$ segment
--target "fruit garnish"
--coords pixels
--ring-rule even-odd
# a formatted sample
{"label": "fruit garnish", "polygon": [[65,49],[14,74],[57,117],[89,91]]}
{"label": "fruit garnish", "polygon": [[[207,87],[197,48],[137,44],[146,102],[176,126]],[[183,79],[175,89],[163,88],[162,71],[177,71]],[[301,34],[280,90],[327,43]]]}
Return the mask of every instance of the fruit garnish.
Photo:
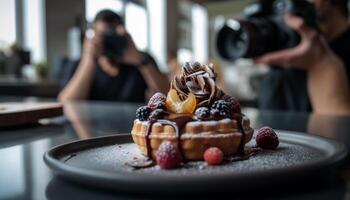
{"label": "fruit garnish", "polygon": [[208,120],[210,119],[210,110],[206,107],[199,107],[201,108],[197,108],[195,112],[195,115],[198,120],[203,120],[201,121]]}
{"label": "fruit garnish", "polygon": [[225,95],[222,99],[223,100],[227,103],[230,109],[231,115],[232,116],[234,116],[234,114],[240,114],[241,112],[241,107],[239,101],[233,97],[229,95]]}
{"label": "fruit garnish", "polygon": [[163,141],[158,148],[157,154],[156,157],[156,161],[160,168],[165,169],[170,169],[178,167],[181,161],[181,158],[179,153],[176,147],[169,141]]}
{"label": "fruit garnish", "polygon": [[203,156],[205,161],[210,165],[218,165],[222,163],[223,159],[223,153],[219,148],[215,147],[210,147],[212,148],[209,148],[205,151]]}
{"label": "fruit garnish", "polygon": [[150,99],[148,103],[148,107],[152,109],[152,110],[159,109],[163,108],[165,106],[166,96],[162,93],[158,92],[154,94]]}
{"label": "fruit garnish", "polygon": [[257,131],[256,142],[257,146],[264,149],[276,149],[279,144],[279,140],[277,135],[273,129],[269,127],[263,127]]}
{"label": "fruit garnish", "polygon": [[153,121],[157,121],[156,120],[164,118],[165,114],[166,114],[163,109],[157,109],[153,111],[152,111],[150,115],[149,116],[149,120]]}
{"label": "fruit garnish", "polygon": [[136,111],[136,118],[140,120],[141,121],[147,121],[148,118],[151,112],[151,109],[150,108],[146,106],[141,106],[143,107],[139,107]]}
{"label": "fruit garnish", "polygon": [[231,118],[231,114],[230,109],[227,103],[223,100],[217,100],[219,101],[215,101],[211,107],[211,111],[210,111],[212,119],[218,120],[226,118]]}
{"label": "fruit garnish", "polygon": [[181,101],[176,90],[175,89],[171,89],[167,95],[166,104],[165,104],[168,111],[175,113],[190,114],[192,114],[194,111],[196,107],[196,98],[191,92],[188,96],[184,101]]}

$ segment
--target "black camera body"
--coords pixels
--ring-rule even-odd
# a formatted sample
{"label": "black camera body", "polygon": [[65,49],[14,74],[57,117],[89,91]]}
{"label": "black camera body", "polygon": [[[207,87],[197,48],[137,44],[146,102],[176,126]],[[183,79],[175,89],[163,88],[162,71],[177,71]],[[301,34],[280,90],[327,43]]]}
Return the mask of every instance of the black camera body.
{"label": "black camera body", "polygon": [[127,49],[128,43],[128,39],[126,35],[121,35],[117,33],[114,29],[110,29],[106,31],[105,31],[102,36],[102,54],[112,61],[116,61],[121,59],[124,55]]}
{"label": "black camera body", "polygon": [[219,55],[225,59],[232,61],[238,58],[253,58],[267,53],[293,47],[300,43],[300,35],[285,24],[284,19],[285,14],[289,13],[301,17],[307,25],[318,30],[318,23],[316,11],[314,5],[304,0],[261,0],[247,6],[243,11],[241,19],[236,20],[232,19],[227,20],[224,26],[219,31],[217,37],[217,48]]}

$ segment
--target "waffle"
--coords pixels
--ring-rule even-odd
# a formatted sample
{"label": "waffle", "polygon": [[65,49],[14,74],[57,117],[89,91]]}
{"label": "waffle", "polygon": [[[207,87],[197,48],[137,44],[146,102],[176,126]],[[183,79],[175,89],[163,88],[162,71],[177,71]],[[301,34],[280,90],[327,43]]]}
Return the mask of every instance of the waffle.
{"label": "waffle", "polygon": [[[147,142],[146,138],[148,125],[148,122],[135,119],[132,130],[132,137],[143,155],[147,156],[150,155],[154,158],[157,153],[158,146],[165,140],[170,141],[175,145],[179,147],[184,159],[189,161],[194,160],[203,160],[203,152],[210,147],[217,147],[221,149],[226,157],[227,156],[238,153],[241,144],[242,136],[243,135],[239,128],[238,120],[232,119],[224,119],[216,121],[193,121],[187,122],[179,132],[181,133],[179,137],[177,136],[176,131],[173,126],[163,124],[156,122],[152,125],[149,137],[150,139],[150,147],[147,149]],[[242,122],[242,126],[245,133],[244,144],[250,141],[253,134],[253,130],[250,126],[249,118],[243,117]],[[148,149],[152,150],[148,155]],[[177,142],[180,141],[180,146]]]}

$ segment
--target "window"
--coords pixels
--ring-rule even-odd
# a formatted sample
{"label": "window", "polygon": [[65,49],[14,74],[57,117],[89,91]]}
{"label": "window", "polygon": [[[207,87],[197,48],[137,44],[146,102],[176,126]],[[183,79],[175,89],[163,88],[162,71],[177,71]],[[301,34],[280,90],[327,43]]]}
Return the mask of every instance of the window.
{"label": "window", "polygon": [[107,9],[114,11],[118,13],[121,13],[123,9],[123,4],[121,0],[87,0],[85,1],[86,7],[86,19],[88,22],[92,22],[94,20],[95,16],[98,12],[102,10]]}
{"label": "window", "polygon": [[13,44],[16,40],[16,25],[15,20],[16,22],[15,13],[15,0],[1,0],[0,3],[0,47],[3,46],[7,46]]}
{"label": "window", "polygon": [[149,20],[149,33],[150,38],[149,49],[152,54],[155,58],[159,66],[162,70],[166,70],[167,55],[166,32],[166,16],[165,12],[166,2],[165,0],[147,0],[147,5]]}
{"label": "window", "polygon": [[129,32],[132,37],[134,41],[136,46],[141,50],[146,50],[148,46],[148,32],[147,25],[148,27],[147,20],[147,13],[145,8],[136,4],[132,3],[128,3],[126,6],[125,15],[125,23],[127,31]]}
{"label": "window", "polygon": [[194,57],[196,61],[204,62],[208,62],[208,19],[207,12],[205,8],[199,5],[194,5],[192,8],[192,42]]}
{"label": "window", "polygon": [[31,51],[31,62],[36,63],[46,61],[46,45],[45,40],[46,42],[45,21],[45,0],[24,0],[24,12],[23,16],[24,28],[24,47]]}

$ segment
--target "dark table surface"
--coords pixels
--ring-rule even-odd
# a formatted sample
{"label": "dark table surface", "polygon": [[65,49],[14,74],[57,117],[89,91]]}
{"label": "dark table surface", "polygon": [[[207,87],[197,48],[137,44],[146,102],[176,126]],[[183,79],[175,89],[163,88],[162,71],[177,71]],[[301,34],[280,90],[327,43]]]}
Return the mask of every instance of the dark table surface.
{"label": "dark table surface", "polygon": [[[47,150],[56,145],[76,140],[100,136],[130,132],[136,109],[139,105],[123,103],[93,102],[78,102],[65,105],[66,117],[56,118],[48,121],[44,120],[37,124],[11,128],[0,129],[0,199],[119,199],[143,199],[147,196],[121,193],[92,188],[72,183],[54,175],[52,171],[43,163],[43,155]],[[309,134],[315,134],[341,141],[350,147],[350,116],[329,116],[304,113],[261,111],[249,107],[242,110],[251,120],[254,128],[265,126],[270,126],[278,129],[305,132]],[[299,186],[295,186],[279,188],[270,188],[267,181],[266,190],[239,194],[229,194],[233,197],[249,197],[253,194],[255,200],[257,194],[262,199],[278,199],[282,198],[295,199],[346,199],[350,197],[350,180],[348,162],[345,162],[340,169],[334,169],[335,175],[320,182],[309,182],[305,183],[301,180]],[[23,101],[19,98],[12,98],[11,101]],[[9,98],[0,98],[1,102]]]}

